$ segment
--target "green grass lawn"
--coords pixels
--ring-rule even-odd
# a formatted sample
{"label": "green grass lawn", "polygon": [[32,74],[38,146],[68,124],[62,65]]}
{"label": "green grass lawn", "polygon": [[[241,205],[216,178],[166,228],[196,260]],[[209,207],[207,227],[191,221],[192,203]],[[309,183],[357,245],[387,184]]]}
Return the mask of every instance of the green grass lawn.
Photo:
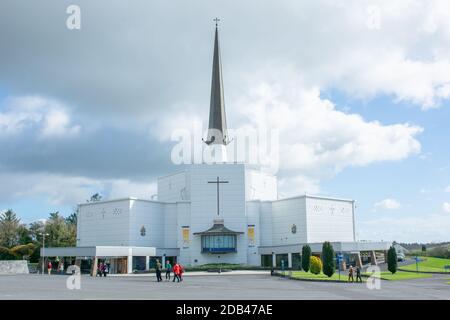
{"label": "green grass lawn", "polygon": [[[418,263],[418,271],[431,272],[445,272],[444,266],[446,265],[450,265],[450,259],[446,259],[430,257],[421,257],[419,258],[425,260]],[[416,270],[416,265],[415,263],[410,265],[399,267],[403,270],[417,271]]]}
{"label": "green grass lawn", "polygon": [[[336,272],[330,277],[322,273],[316,275],[309,272],[299,271],[293,271],[292,274],[292,278],[301,279],[311,280],[324,281],[328,281],[332,280],[335,281],[339,281],[339,274]],[[347,276],[348,276],[347,272],[341,272],[341,277],[340,281],[342,282],[346,282],[347,280]],[[363,279],[363,283],[365,281],[364,277]],[[286,274],[288,274],[287,271]]]}
{"label": "green grass lawn", "polygon": [[[430,274],[423,274],[411,272],[398,271],[394,274],[388,271],[383,271],[385,272],[381,272],[380,278],[384,280],[396,281],[397,280],[406,280],[422,278],[429,278],[433,276]],[[370,275],[370,273],[365,273],[365,275]]]}
{"label": "green grass lawn", "polygon": [[[381,272],[380,278],[383,280],[397,281],[398,280],[405,280],[423,278],[428,278],[433,276],[430,274],[423,274],[410,272],[398,271],[394,274],[392,274],[388,271],[384,271],[386,272]],[[316,275],[309,272],[299,271],[293,271],[292,274],[292,278],[299,279],[311,280],[322,281],[339,281],[339,277],[338,272],[334,273],[332,277],[328,277],[328,276],[322,273]],[[348,273],[344,272],[341,272],[341,277],[340,282],[347,282]],[[363,282],[365,282],[367,278],[363,276]],[[364,273],[363,275],[369,276],[369,273]],[[288,274],[286,271],[286,275]]]}

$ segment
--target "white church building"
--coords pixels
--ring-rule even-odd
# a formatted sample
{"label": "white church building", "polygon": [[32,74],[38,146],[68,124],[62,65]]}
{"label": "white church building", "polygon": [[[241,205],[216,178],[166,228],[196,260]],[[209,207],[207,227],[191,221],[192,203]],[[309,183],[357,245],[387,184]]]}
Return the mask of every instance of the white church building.
{"label": "white church building", "polygon": [[[177,261],[186,266],[195,266],[214,263],[229,263],[256,266],[297,268],[303,244],[309,244],[314,254],[320,254],[323,241],[330,241],[337,253],[342,253],[346,262],[361,265],[366,258],[373,263],[377,263],[377,252],[385,252],[391,244],[386,242],[358,242],[355,235],[355,200],[342,199],[303,194],[295,197],[281,199],[278,193],[276,176],[261,169],[255,165],[225,161],[225,155],[221,154],[222,160],[211,164],[193,164],[185,166],[183,170],[159,178],[157,182],[157,196],[154,200],[126,198],[84,203],[78,206],[77,227],[77,246],[70,248],[44,248],[40,254],[45,257],[71,257],[79,266],[82,260],[88,260],[94,271],[99,258],[110,264],[110,273],[130,273],[136,270],[148,270],[154,263],[155,259]],[[205,147],[223,147],[228,143],[218,31],[216,24],[212,77],[209,129]]]}

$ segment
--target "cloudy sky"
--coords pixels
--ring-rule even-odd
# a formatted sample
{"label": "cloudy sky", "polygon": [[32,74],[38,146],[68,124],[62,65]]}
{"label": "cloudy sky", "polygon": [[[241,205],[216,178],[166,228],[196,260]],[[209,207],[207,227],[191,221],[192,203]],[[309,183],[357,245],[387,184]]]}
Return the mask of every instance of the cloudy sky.
{"label": "cloudy sky", "polygon": [[[394,1],[234,1],[230,0],[198,1],[47,1],[1,0],[0,8],[0,210],[13,208],[25,223],[47,217],[49,212],[57,210],[66,215],[97,191],[107,198],[134,196],[149,198],[156,192],[155,178],[177,169],[169,157],[172,148],[171,133],[176,129],[200,121],[207,125],[214,28],[213,18],[219,15],[226,105],[229,127],[236,128],[252,125],[279,129],[280,135],[280,163],[279,178],[280,196],[310,193],[357,199],[357,235],[359,239],[410,241],[450,241],[450,1]],[[66,27],[67,7],[72,4],[81,7],[81,30],[70,30]]]}

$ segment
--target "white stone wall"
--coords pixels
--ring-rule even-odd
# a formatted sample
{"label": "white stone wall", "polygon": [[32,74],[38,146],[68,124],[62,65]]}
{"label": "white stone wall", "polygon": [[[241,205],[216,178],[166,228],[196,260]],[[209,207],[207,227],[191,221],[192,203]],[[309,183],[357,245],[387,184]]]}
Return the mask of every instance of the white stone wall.
{"label": "white stone wall", "polygon": [[272,245],[273,241],[273,232],[272,228],[273,224],[272,207],[272,202],[260,202],[260,230],[258,231],[260,244],[262,246],[267,246]]}
{"label": "white stone wall", "polygon": [[247,223],[246,214],[245,191],[245,166],[242,164],[217,164],[209,165],[204,164],[191,166],[191,222],[190,224],[192,233],[204,231],[212,227],[213,221],[217,216],[217,206],[216,185],[207,182],[216,180],[217,176],[222,180],[228,180],[229,184],[221,184],[220,189],[220,212],[221,216],[224,220],[225,226],[232,230],[244,232],[244,235],[237,235],[237,253],[221,254],[219,260],[218,255],[206,254],[201,253],[201,236],[192,236],[191,246],[190,250],[191,262],[197,260],[197,264],[214,263],[218,262],[231,263],[247,263],[247,246],[246,229]]}
{"label": "white stone wall", "polygon": [[[296,197],[272,202],[272,245],[288,245],[290,244],[306,242],[307,238],[307,231],[305,205],[305,197]],[[291,232],[295,223],[296,229],[296,233]]]}
{"label": "white stone wall", "polygon": [[306,197],[307,221],[307,241],[311,243],[329,241],[355,241],[354,234],[354,225],[353,221],[354,217],[353,212],[353,201],[328,199],[312,197]]}
{"label": "white stone wall", "polygon": [[[189,265],[193,264],[193,259],[191,262],[191,250],[193,250],[192,245],[192,240],[193,238],[191,224],[191,218],[190,213],[191,207],[189,202],[181,202],[177,204],[177,219],[176,223],[177,223],[175,232],[177,240],[177,248],[180,248],[179,262],[184,265]],[[190,229],[190,233],[189,237],[190,239],[190,243],[186,245],[183,244],[182,229],[184,226],[188,226]]]}
{"label": "white stone wall", "polygon": [[255,200],[268,201],[273,201],[277,199],[277,179],[274,175],[262,171],[249,168],[246,168],[246,181],[245,185],[246,195],[246,200],[249,201]]}
{"label": "white stone wall", "polygon": [[[164,214],[166,205],[159,202],[144,200],[130,200],[130,221],[129,228],[130,246],[147,246],[160,248],[164,246]],[[141,236],[141,228],[145,227],[145,235]]]}
{"label": "white stone wall", "polygon": [[129,231],[130,221],[130,216],[129,212],[130,204],[130,199],[121,199],[113,201],[92,202],[80,205],[77,220],[77,246],[130,246],[130,235]]}
{"label": "white stone wall", "polygon": [[178,236],[176,231],[177,229],[178,203],[170,203],[164,204],[163,213],[162,218],[163,216],[163,225],[161,226],[164,231],[164,239],[163,243],[160,247],[169,248],[177,248],[178,242],[177,244]]}
{"label": "white stone wall", "polygon": [[28,262],[25,260],[5,260],[1,261],[0,259],[0,275],[5,274],[27,274],[29,273]]}
{"label": "white stone wall", "polygon": [[157,186],[158,198],[157,200],[163,202],[170,202],[185,201],[190,199],[189,169],[179,172],[173,174],[158,178]]}
{"label": "white stone wall", "polygon": [[261,230],[260,217],[261,205],[261,201],[251,201],[246,203],[247,217],[247,227],[250,225],[254,225],[254,243],[252,244],[250,243],[248,233],[248,228],[246,228],[246,234],[245,234],[247,246],[247,264],[252,265],[260,265],[260,257],[258,254],[258,247],[260,246]]}

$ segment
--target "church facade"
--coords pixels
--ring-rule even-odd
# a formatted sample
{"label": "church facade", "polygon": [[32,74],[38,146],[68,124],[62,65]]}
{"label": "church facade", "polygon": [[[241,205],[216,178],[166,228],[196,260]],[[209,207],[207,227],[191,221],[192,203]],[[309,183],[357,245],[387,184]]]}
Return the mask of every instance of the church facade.
{"label": "church facade", "polygon": [[[156,256],[177,257],[178,261],[185,265],[200,265],[210,263],[229,263],[255,265],[261,265],[261,255],[258,251],[260,247],[276,247],[328,241],[339,242],[355,242],[354,215],[354,201],[306,195],[284,199],[278,199],[276,177],[242,164],[194,165],[183,171],[158,179],[158,201],[129,198],[83,204],[79,205],[77,247],[102,246],[156,247]],[[223,225],[228,231],[208,234],[206,231],[216,225]],[[217,177],[228,183],[219,185],[219,214],[217,214],[217,198],[216,185]]]}
{"label": "church facade", "polygon": [[149,270],[152,259],[177,261],[186,266],[193,266],[214,263],[228,263],[259,266],[283,266],[295,269],[303,244],[310,244],[313,253],[320,253],[323,241],[332,242],[336,252],[344,254],[349,262],[361,264],[361,252],[370,252],[372,262],[376,262],[376,251],[386,251],[390,243],[378,243],[358,242],[355,235],[355,200],[306,195],[282,199],[278,196],[277,177],[255,165],[226,161],[225,147],[228,143],[218,32],[216,24],[212,77],[210,110],[208,135],[205,141],[205,147],[216,148],[221,158],[211,164],[190,164],[181,171],[159,178],[157,182],[157,198],[153,200],[131,198],[117,199],[79,204],[78,210],[77,248],[46,248],[42,256],[76,257],[78,264],[81,259],[94,259],[94,266],[99,258],[109,261],[111,272],[131,272],[135,269]]}

